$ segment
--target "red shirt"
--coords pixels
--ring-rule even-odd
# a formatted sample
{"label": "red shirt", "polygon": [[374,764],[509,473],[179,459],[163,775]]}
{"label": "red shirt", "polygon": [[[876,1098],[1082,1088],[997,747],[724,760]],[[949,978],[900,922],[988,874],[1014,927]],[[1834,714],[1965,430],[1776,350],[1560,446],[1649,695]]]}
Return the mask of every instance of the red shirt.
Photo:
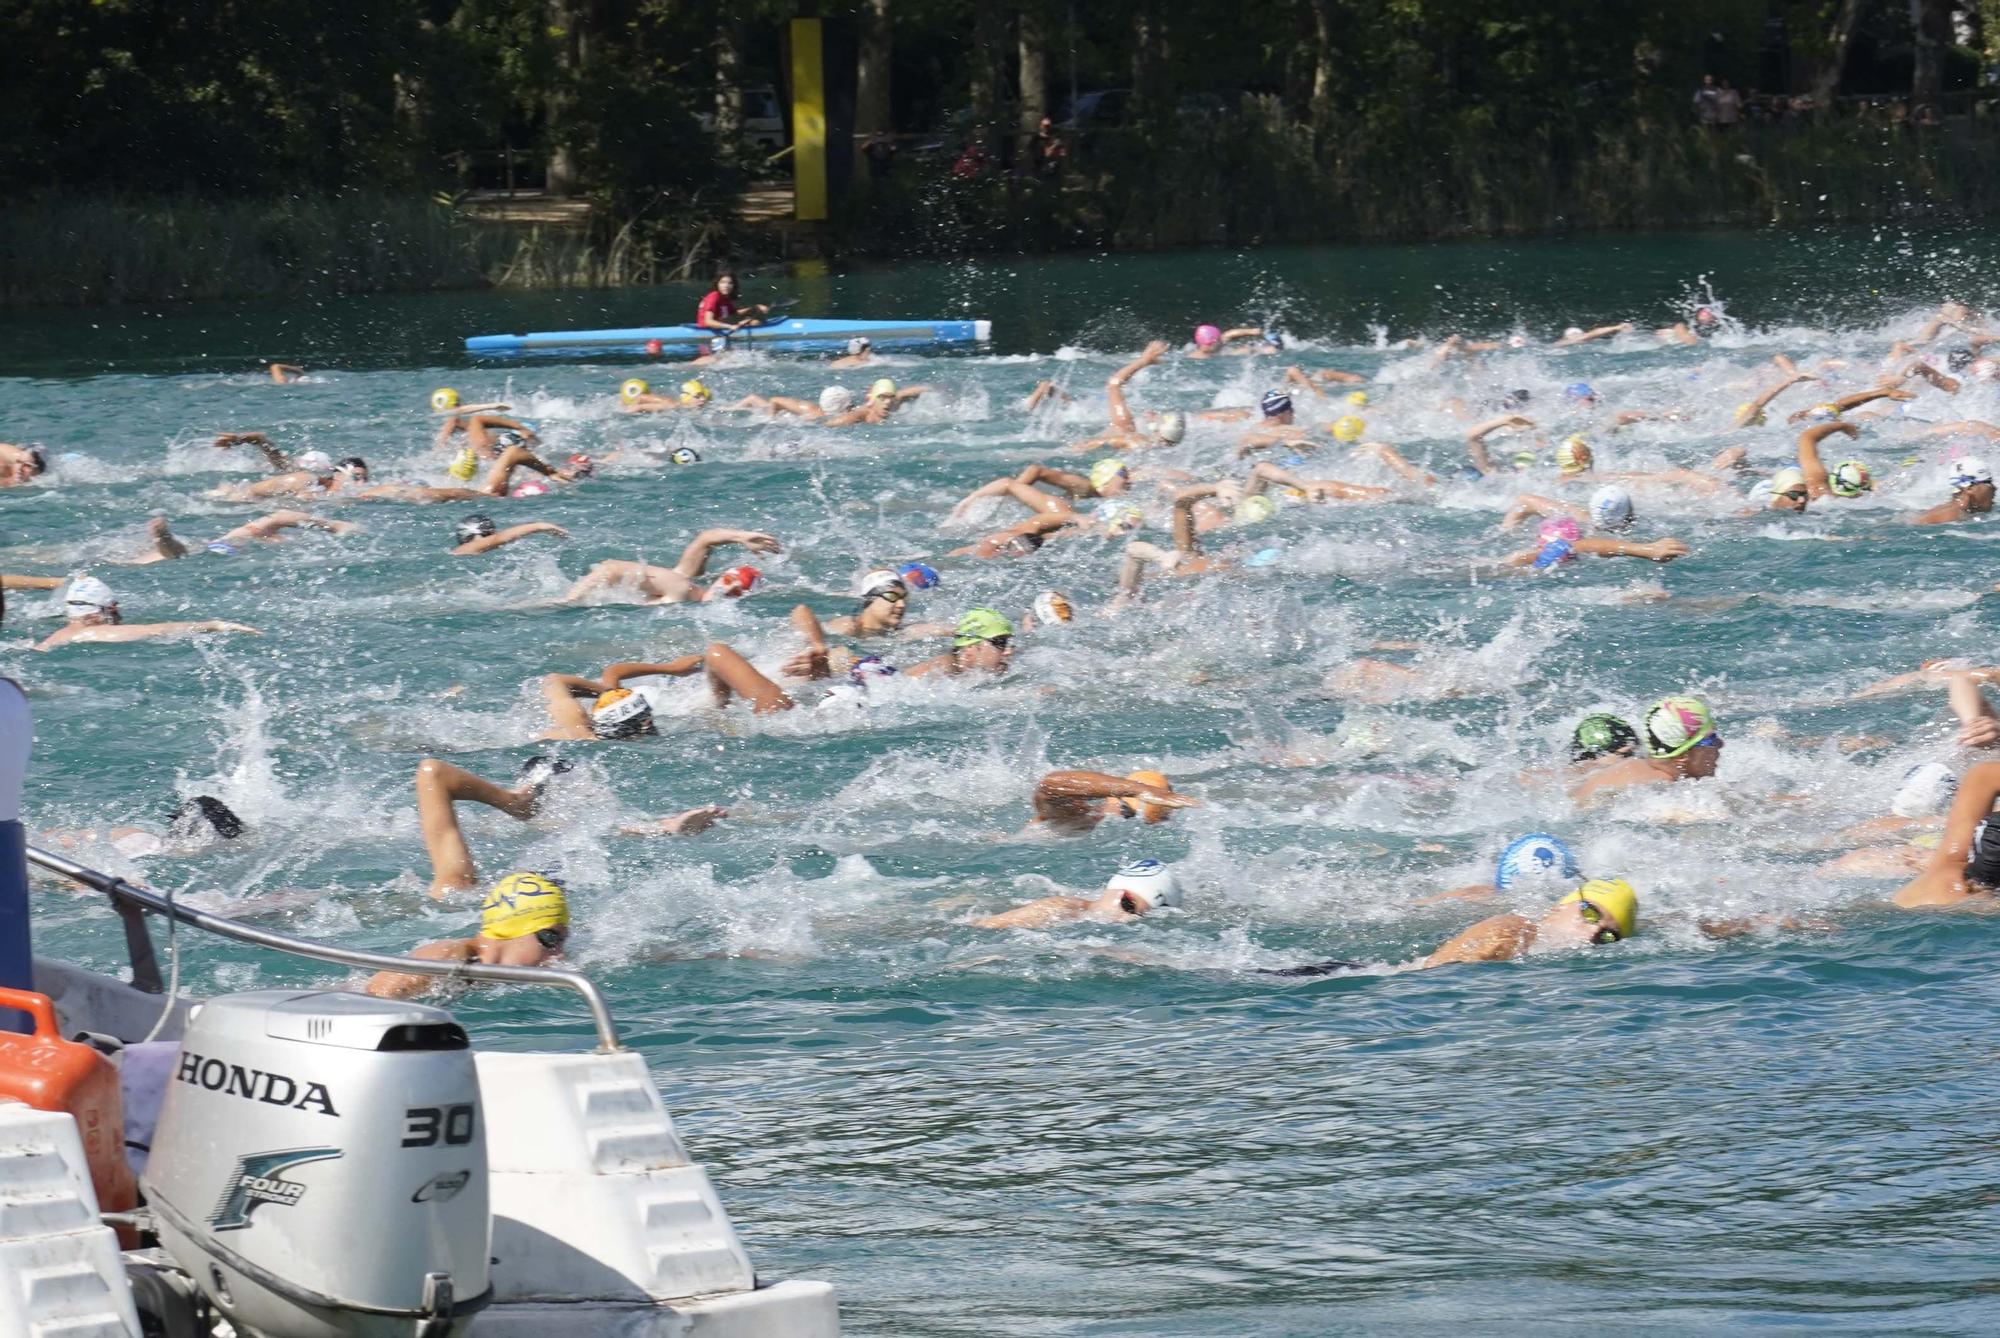
{"label": "red shirt", "polygon": [[711,290],[699,303],[696,326],[706,326],[710,317],[726,323],[734,322],[737,318],[737,310],[733,298],[725,296],[718,290]]}

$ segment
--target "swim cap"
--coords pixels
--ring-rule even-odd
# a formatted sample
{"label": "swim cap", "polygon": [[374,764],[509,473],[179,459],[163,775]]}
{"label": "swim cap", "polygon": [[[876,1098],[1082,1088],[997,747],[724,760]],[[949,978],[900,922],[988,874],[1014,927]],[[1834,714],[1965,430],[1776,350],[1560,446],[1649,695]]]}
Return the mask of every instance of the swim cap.
{"label": "swim cap", "polygon": [[1366,407],[1370,401],[1367,392],[1360,390],[1354,390],[1347,393],[1344,397],[1345,402],[1351,406],[1358,408]]}
{"label": "swim cap", "polygon": [[1113,458],[1106,458],[1095,462],[1090,468],[1088,476],[1092,488],[1100,492],[1114,480],[1123,477],[1129,480],[1129,469],[1123,461]]}
{"label": "swim cap", "polygon": [[1050,590],[1038,595],[1032,607],[1032,612],[1036,619],[1045,625],[1055,623],[1069,623],[1073,617],[1073,608],[1067,598],[1057,591]]}
{"label": "swim cap", "polygon": [[589,455],[581,453],[573,453],[565,458],[565,468],[578,477],[587,477],[594,473],[594,462]]}
{"label": "swim cap", "polygon": [[526,439],[522,433],[512,429],[506,429],[497,433],[495,437],[495,444],[504,449],[512,446],[525,444]]}
{"label": "swim cap", "polygon": [[1572,326],[1566,328],[1564,332],[1564,337],[1573,339],[1581,337],[1585,332],[1581,327]]}
{"label": "swim cap", "polygon": [[466,518],[457,525],[454,532],[456,543],[463,544],[476,539],[493,535],[497,529],[495,522],[488,516],[481,514],[475,514]]}
{"label": "swim cap", "polygon": [[1872,475],[1865,464],[1857,460],[1848,460],[1837,464],[1829,474],[1829,487],[1836,496],[1853,497],[1872,490],[1873,486]]}
{"label": "swim cap", "polygon": [[1786,467],[1776,472],[1770,482],[1770,492],[1775,496],[1788,492],[1806,488],[1806,480],[1802,471],[1795,467]]}
{"label": "swim cap", "polygon": [[1937,814],[1948,804],[1956,789],[1956,781],[1949,768],[1938,762],[1933,761],[1919,764],[1909,769],[1889,808],[1894,815],[1906,818],[1928,817]]}
{"label": "swim cap", "polygon": [[1237,524],[1245,525],[1259,523],[1269,520],[1276,514],[1276,506],[1269,497],[1260,494],[1244,497],[1234,509],[1234,519]]}
{"label": "swim cap", "polygon": [[1946,355],[1947,366],[1950,371],[1957,372],[1965,370],[1974,359],[1975,355],[1973,350],[1968,346],[1963,346],[1950,350]]}
{"label": "swim cap", "polygon": [[[1582,902],[1596,908],[1601,915],[1608,918],[1615,929],[1617,939],[1629,938],[1636,930],[1637,899],[1636,892],[1629,883],[1621,879],[1593,879],[1563,898],[1558,904]],[[1612,941],[1601,932],[1593,942]]]}
{"label": "swim cap", "polygon": [[461,480],[470,480],[477,471],[478,457],[476,452],[468,446],[460,449],[446,469],[447,474]]}
{"label": "swim cap", "polygon": [[319,477],[332,476],[336,471],[334,461],[327,453],[317,450],[309,450],[298,456],[295,461],[295,466],[299,469]]}
{"label": "swim cap", "polygon": [[865,687],[868,680],[881,677],[893,676],[899,671],[878,656],[870,655],[860,657],[850,664],[848,674],[851,681]]}
{"label": "swim cap", "polygon": [[1526,347],[1528,341],[1525,335],[1515,333],[1508,336],[1505,342],[1510,349],[1521,349]]}
{"label": "swim cap", "polygon": [[368,467],[364,459],[357,456],[343,457],[337,464],[337,471],[353,479],[357,474],[366,474]]}
{"label": "swim cap", "polygon": [[1135,908],[1135,913],[1179,906],[1182,900],[1181,888],[1170,868],[1156,860],[1144,859],[1125,864],[1106,883],[1105,890],[1123,893],[1143,903],[1143,907]]}
{"label": "swim cap", "polygon": [[1611,714],[1599,713],[1585,717],[1574,729],[1570,746],[1570,757],[1574,763],[1605,756],[1636,753],[1639,740],[1637,733],[1630,724]]}
{"label": "swim cap", "polygon": [[857,336],[849,339],[846,345],[846,351],[849,356],[856,356],[870,350],[872,346],[870,340],[865,337]]}
{"label": "swim cap", "polygon": [[1289,395],[1281,390],[1274,389],[1265,392],[1260,401],[1260,407],[1263,417],[1270,418],[1293,412],[1293,403]]}
{"label": "swim cap", "polygon": [[1119,501],[1100,502],[1094,513],[1096,520],[1104,526],[1107,534],[1115,537],[1140,529],[1144,523],[1144,515],[1139,507],[1131,503]]}
{"label": "swim cap", "polygon": [[452,388],[440,388],[433,391],[430,397],[430,403],[433,411],[444,411],[457,408],[460,403],[460,395]]}
{"label": "swim cap", "polygon": [[1263,343],[1272,348],[1282,350],[1284,346],[1284,336],[1281,331],[1273,329],[1266,329],[1261,334],[1260,338]]}
{"label": "swim cap", "polygon": [[1580,473],[1590,469],[1593,463],[1593,453],[1587,441],[1581,435],[1570,435],[1556,447],[1555,460],[1562,474]]}
{"label": "swim cap", "polygon": [[701,459],[699,453],[692,448],[683,446],[675,449],[671,452],[669,458],[670,462],[676,465],[685,465],[699,463]]}
{"label": "swim cap", "polygon": [[894,399],[897,394],[897,385],[891,378],[880,378],[872,383],[869,388],[868,397],[871,401],[878,399]]}
{"label": "swim cap", "polygon": [[1608,484],[1594,492],[1590,500],[1589,509],[1594,524],[1601,529],[1617,531],[1630,527],[1634,522],[1634,505],[1630,493],[1622,487]]}
{"label": "swim cap", "polygon": [[1575,558],[1574,543],[1571,539],[1558,538],[1544,542],[1531,564],[1535,571],[1547,571]]}
{"label": "swim cap", "polygon": [[664,343],[659,339],[655,338],[645,342],[644,351],[648,356],[659,357],[664,351]]}
{"label": "swim cap", "polygon": [[620,386],[619,393],[621,400],[627,403],[633,402],[649,393],[650,387],[648,382],[639,378],[632,378],[624,381]]}
{"label": "swim cap", "polygon": [[954,649],[963,648],[979,643],[1013,635],[1014,625],[1001,614],[987,607],[976,607],[967,611],[956,623],[953,640]]}
{"label": "swim cap", "polygon": [[89,576],[78,576],[70,582],[65,597],[65,612],[67,617],[80,618],[115,607],[119,601],[112,590],[100,579]]}
{"label": "swim cap", "polygon": [[707,386],[697,378],[682,382],[679,393],[679,397],[682,403],[699,402],[706,402],[712,398],[712,394]]}
{"label": "swim cap", "polygon": [[1581,527],[1572,517],[1560,516],[1545,520],[1538,529],[1538,539],[1545,544],[1560,541],[1573,541],[1581,537]]}
{"label": "swim cap", "polygon": [[1994,480],[1991,471],[1981,458],[1966,456],[1954,461],[1951,484],[1954,491],[1961,490],[1984,483],[1990,483]]}
{"label": "swim cap", "polygon": [[1518,408],[1530,402],[1532,397],[1531,391],[1525,388],[1519,388],[1508,391],[1500,400],[1500,407],[1508,409]]}
{"label": "swim cap", "polygon": [[1822,402],[1811,407],[1807,412],[1807,417],[1814,420],[1839,418],[1842,411],[1837,404],[1829,402]]}
{"label": "swim cap", "polygon": [[867,573],[861,580],[857,589],[858,597],[865,601],[870,600],[887,591],[895,591],[907,593],[907,584],[898,574],[888,570],[877,570]]}
{"label": "swim cap", "polygon": [[728,351],[730,346],[729,336],[725,334],[719,334],[710,338],[707,343],[708,352],[712,355],[719,355]]}
{"label": "swim cap", "polygon": [[1331,430],[1336,439],[1343,442],[1357,442],[1366,432],[1365,420],[1356,415],[1344,415],[1333,422]]}
{"label": "swim cap", "polygon": [[590,723],[593,731],[599,738],[628,738],[648,732],[652,725],[652,711],[647,699],[632,690],[620,687],[612,689],[597,697],[590,710]]}
{"label": "swim cap", "polygon": [[171,835],[184,839],[212,834],[223,839],[236,839],[245,829],[245,824],[226,804],[210,795],[197,795],[175,806],[167,817]]}
{"label": "swim cap", "polygon": [[1537,462],[1537,457],[1534,451],[1526,449],[1515,451],[1510,458],[1510,462],[1515,469],[1522,470],[1533,468]]}
{"label": "swim cap", "polygon": [[1711,709],[1699,698],[1683,696],[1662,699],[1649,709],[1643,719],[1648,753],[1653,758],[1663,759],[1681,756],[1716,731]]}
{"label": "swim cap", "polygon": [[552,877],[534,872],[517,872],[500,879],[482,902],[480,936],[502,940],[523,938],[547,929],[564,928],[570,923],[564,884]]}
{"label": "swim cap", "polygon": [[539,478],[532,478],[517,485],[512,489],[509,495],[514,498],[522,498],[546,495],[551,491],[550,486]]}
{"label": "swim cap", "polygon": [[1570,887],[1581,881],[1583,876],[1569,848],[1561,839],[1545,833],[1533,833],[1517,838],[1504,849],[1497,862],[1494,884],[1502,893],[1518,888],[1537,888]]}
{"label": "swim cap", "polygon": [[1277,563],[1284,556],[1284,550],[1280,547],[1274,546],[1258,550],[1245,559],[1245,566],[1255,568],[1269,567]]}
{"label": "swim cap", "polygon": [[1596,399],[1594,389],[1587,383],[1579,382],[1568,385],[1563,392],[1565,398],[1571,400],[1586,401]]}
{"label": "swim cap", "polygon": [[1221,330],[1213,324],[1202,324],[1195,328],[1193,336],[1194,342],[1198,347],[1204,348],[1213,347],[1221,342]]}
{"label": "swim cap", "polygon": [[[1760,409],[1753,409],[1752,403],[1746,402],[1737,406],[1736,416],[1743,419],[1742,426],[1765,426],[1767,421],[1764,411]],[[1750,411],[1748,418],[1744,417],[1745,411]]]}
{"label": "swim cap", "polygon": [[936,570],[924,563],[919,562],[903,565],[898,573],[911,588],[928,590],[941,584],[941,577]]}
{"label": "swim cap", "polygon": [[726,581],[733,583],[733,587],[725,587],[724,593],[727,597],[736,598],[749,593],[761,579],[761,571],[753,566],[744,564],[726,570],[719,575],[718,582]]}
{"label": "swim cap", "polygon": [[205,546],[205,550],[211,554],[228,557],[237,555],[238,549],[233,545],[223,540],[218,539],[209,541]]}
{"label": "swim cap", "polygon": [[852,408],[853,402],[853,393],[844,386],[828,386],[821,391],[818,397],[818,404],[823,413],[830,415],[842,413]]}
{"label": "swim cap", "polygon": [[1160,440],[1168,445],[1177,444],[1184,439],[1187,428],[1186,415],[1177,409],[1161,412],[1156,420],[1155,431]]}

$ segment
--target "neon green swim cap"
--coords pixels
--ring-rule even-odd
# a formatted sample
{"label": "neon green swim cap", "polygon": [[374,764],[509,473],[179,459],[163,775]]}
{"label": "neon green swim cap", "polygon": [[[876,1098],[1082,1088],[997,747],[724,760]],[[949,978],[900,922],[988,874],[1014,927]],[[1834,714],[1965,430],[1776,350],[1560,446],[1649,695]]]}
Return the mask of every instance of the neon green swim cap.
{"label": "neon green swim cap", "polygon": [[1014,632],[1013,623],[992,608],[976,607],[963,614],[955,628],[953,641],[954,649],[963,648],[985,641],[1012,636]]}
{"label": "neon green swim cap", "polygon": [[1124,461],[1114,458],[1106,458],[1095,462],[1089,470],[1088,477],[1092,488],[1100,491],[1115,479],[1121,476],[1129,477],[1129,470]]}
{"label": "neon green swim cap", "polygon": [[1237,505],[1234,512],[1234,518],[1237,524],[1252,524],[1270,520],[1276,513],[1276,506],[1269,497],[1260,494],[1243,498]]}

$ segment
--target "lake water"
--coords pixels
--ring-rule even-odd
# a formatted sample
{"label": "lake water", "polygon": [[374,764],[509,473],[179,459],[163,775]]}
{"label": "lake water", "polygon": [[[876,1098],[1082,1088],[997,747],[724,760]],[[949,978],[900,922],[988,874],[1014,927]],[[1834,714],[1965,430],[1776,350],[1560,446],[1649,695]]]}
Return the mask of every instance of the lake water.
{"label": "lake water", "polygon": [[[1862,428],[1876,493],[1799,517],[1743,512],[1752,477],[1722,498],[1641,489],[1638,537],[1680,536],[1694,551],[1679,563],[1580,562],[1551,579],[1474,577],[1469,562],[1521,546],[1494,526],[1516,490],[1552,491],[1552,470],[1465,483],[1454,397],[1475,411],[1517,387],[1549,440],[1581,430],[1611,469],[1695,465],[1738,443],[1761,473],[1790,461],[1791,430],[1727,428],[1777,354],[1842,360],[1834,388],[1857,389],[1942,294],[1993,299],[1997,236],[1856,231],[985,262],[753,279],[805,315],[990,317],[996,344],[980,356],[895,356],[882,374],[751,355],[705,372],[722,400],[893,377],[932,389],[887,427],[842,433],[715,414],[631,418],[614,411],[620,380],[681,374],[624,361],[468,365],[464,334],[673,320],[693,303],[684,291],[337,299],[319,304],[14,314],[0,321],[0,437],[65,455],[48,484],[0,492],[0,562],[9,572],[94,572],[120,591],[127,621],[226,616],[265,636],[27,652],[59,622],[56,597],[15,594],[0,649],[39,713],[30,827],[157,821],[178,796],[219,794],[250,824],[244,841],[196,859],[98,860],[296,933],[388,950],[469,929],[469,908],[428,901],[410,776],[431,755],[503,780],[541,744],[540,673],[688,653],[721,638],[768,666],[791,654],[790,607],[845,613],[860,573],[923,557],[945,573],[913,612],[947,621],[977,603],[1017,616],[1048,587],[1077,604],[1075,623],[1024,638],[1003,681],[889,680],[866,712],[715,713],[692,680],[666,686],[657,741],[555,746],[579,766],[537,822],[466,815],[483,873],[559,864],[575,889],[574,962],[600,981],[767,1276],[833,1279],[855,1335],[1717,1332],[1990,1333],[2000,1321],[1993,1019],[2000,994],[1992,920],[1887,911],[1888,882],[1821,877],[1846,825],[1882,814],[1906,767],[1958,755],[1940,692],[1850,701],[1853,690],[1933,656],[1992,657],[1995,522],[1912,531],[1898,517],[1944,496],[1945,420],[2000,417],[2000,389],[1925,395]],[[1215,553],[1281,548],[1275,566],[1150,585],[1138,605],[1111,613],[1119,545],[1080,537],[1014,563],[941,559],[987,525],[939,525],[957,496],[1100,428],[1103,377],[1152,334],[1182,342],[1198,320],[1284,326],[1285,359],[1170,360],[1133,385],[1136,403],[1193,410],[1252,403],[1284,362],[1367,375],[1367,428],[1447,479],[1384,507],[1289,506],[1253,531],[1209,535]],[[289,449],[365,455],[380,477],[444,481],[425,401],[438,385],[518,406],[555,453],[619,454],[585,485],[487,507],[344,505],[363,531],[130,568],[153,514],[199,542],[256,513],[205,494],[254,470],[206,443],[219,429],[263,429]],[[1618,946],[1433,972],[1402,969],[1489,909],[1419,897],[1484,878],[1509,838],[1536,829],[1568,839],[1588,871],[1639,887],[1642,933]],[[1575,808],[1545,778],[1577,718],[1688,690],[1710,698],[1729,744],[1717,780]],[[722,606],[543,605],[599,558],[673,559],[707,525],[765,528],[786,542],[755,596]],[[1161,827],[1111,822],[1082,839],[1022,834],[1037,774],[1156,766],[1204,802]],[[1702,348],[1664,350],[1646,335],[1561,353],[1539,346],[1444,368],[1383,338],[1674,320],[1706,277],[1730,322]],[[969,919],[1043,894],[1093,890],[1125,857],[1175,861],[1188,905],[1138,924],[982,932]],[[455,1004],[485,1045],[585,1045],[586,1021],[553,997],[508,989]],[[117,922],[93,899],[39,891],[40,947],[110,971],[122,962]],[[193,991],[345,979],[211,942],[184,942]],[[1419,643],[1415,691],[1359,702],[1328,681],[1382,639]],[[453,523],[472,509],[569,529],[477,560],[447,557]],[[1231,474],[1238,425],[1206,422],[1146,463]],[[718,830],[684,842],[618,836],[620,824],[712,801],[733,811]],[[1696,916],[1808,912],[1827,928],[1709,941]],[[1079,396],[1063,414],[1029,419],[1017,406],[1042,376]],[[1370,963],[1361,973],[1301,981],[1257,973],[1330,956]],[[1330,444],[1302,472],[1386,483]],[[306,363],[310,381],[280,389],[253,374],[258,356]],[[1562,386],[1591,381],[1605,409],[1564,412]],[[1614,409],[1682,414],[1612,431]],[[1163,541],[1166,503],[1145,490],[1150,537]]]}

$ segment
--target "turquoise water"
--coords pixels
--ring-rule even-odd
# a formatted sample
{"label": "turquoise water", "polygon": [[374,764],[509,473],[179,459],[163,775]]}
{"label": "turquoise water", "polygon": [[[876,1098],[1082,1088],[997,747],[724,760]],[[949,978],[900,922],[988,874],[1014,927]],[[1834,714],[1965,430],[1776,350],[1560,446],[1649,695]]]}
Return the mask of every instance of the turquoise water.
{"label": "turquoise water", "polygon": [[[1789,431],[1725,429],[1771,353],[1839,357],[1850,390],[1943,291],[1975,299],[2000,247],[1991,236],[1832,233],[1061,260],[763,280],[811,314],[991,316],[989,355],[892,358],[886,374],[934,389],[891,426],[840,435],[714,416],[632,420],[611,407],[628,362],[470,366],[453,350],[464,333],[661,318],[654,293],[353,299],[292,312],[242,307],[12,316],[0,325],[0,437],[74,453],[47,485],[0,492],[0,563],[13,572],[93,571],[120,591],[128,621],[226,616],[266,635],[27,653],[57,622],[52,598],[10,598],[0,668],[27,683],[40,720],[31,827],[155,821],[178,795],[220,794],[251,824],[244,843],[194,859],[100,860],[292,932],[389,950],[466,929],[466,909],[429,902],[409,779],[424,755],[505,779],[545,725],[535,677],[731,642],[768,666],[794,650],[783,616],[801,600],[832,616],[869,567],[931,556],[946,574],[914,612],[947,619],[978,602],[1017,616],[1046,587],[1078,604],[1077,623],[1025,639],[1004,681],[890,681],[866,713],[714,714],[692,681],[667,686],[657,741],[558,747],[579,769],[533,825],[475,811],[465,825],[484,872],[560,863],[578,892],[574,960],[603,983],[766,1275],[832,1278],[858,1334],[1546,1332],[1555,1327],[1961,1333],[1994,1328],[1993,924],[1884,909],[1891,882],[1820,877],[1843,826],[1882,813],[1908,765],[1957,755],[1939,693],[1848,701],[1854,689],[1934,655],[1991,656],[1992,523],[1910,531],[1896,519],[1943,496],[1941,420],[2000,417],[1992,385],[1925,397],[1864,429],[1877,494],[1803,517],[1739,516],[1743,501],[1641,491],[1639,538],[1679,535],[1695,552],[1672,566],[1597,561],[1548,580],[1472,578],[1467,562],[1520,546],[1493,528],[1518,483],[1546,493],[1553,476],[1457,483],[1380,508],[1291,507],[1254,532],[1210,535],[1213,552],[1282,545],[1277,567],[1152,585],[1135,608],[1110,612],[1117,546],[1082,537],[1013,564],[936,560],[983,528],[938,523],[958,495],[1097,430],[1103,376],[1151,333],[1280,314],[1299,364],[1368,374],[1370,433],[1449,474],[1463,454],[1446,404],[1524,386],[1551,431],[1584,430],[1611,468],[1693,464],[1739,442],[1766,471],[1790,454]],[[367,456],[379,476],[442,479],[424,400],[435,385],[520,406],[560,454],[621,452],[584,486],[481,509],[570,529],[478,560],[444,555],[460,507],[330,507],[362,532],[127,568],[154,513],[201,541],[256,513],[203,495],[251,471],[206,443],[215,430],[263,428],[288,447]],[[1591,871],[1639,886],[1643,933],[1618,947],[1429,973],[1400,970],[1486,911],[1417,897],[1480,879],[1512,835],[1559,832]],[[1577,716],[1691,689],[1713,701],[1729,744],[1717,780],[1576,810],[1543,778]],[[672,561],[695,529],[739,523],[780,536],[764,591],[726,607],[539,606],[602,557]],[[1666,351],[1637,336],[1580,352],[1516,351],[1446,371],[1377,337],[1668,319],[1705,273],[1734,323],[1704,348]],[[1204,803],[1162,827],[1108,826],[1077,840],[1022,834],[1033,777],[1061,766],[1158,767]],[[1141,924],[993,934],[967,921],[1042,894],[1094,889],[1123,857],[1171,859],[1192,888],[1187,908]],[[488,1045],[583,1044],[588,1029],[565,1002],[500,990],[455,1005]],[[1170,361],[1134,385],[1140,405],[1194,409],[1254,401],[1270,361]],[[117,924],[93,901],[40,891],[41,946],[107,970],[120,963]],[[184,966],[198,992],[342,978],[196,941]],[[1356,701],[1328,681],[1377,639],[1423,643],[1414,692]],[[867,380],[760,355],[706,373],[722,398]],[[685,842],[617,836],[621,824],[711,801],[733,809],[722,828]],[[1829,927],[1710,942],[1693,917],[1806,911]],[[1557,411],[1560,386],[1581,378],[1612,407],[1687,414],[1626,429]],[[1201,423],[1159,462],[1215,477],[1240,428]],[[1015,406],[1046,375],[1080,396],[1062,417],[1028,420]],[[1255,973],[1330,956],[1371,963],[1361,974],[1300,982]],[[261,354],[309,364],[310,382],[279,389],[244,371]],[[1329,449],[1305,473],[1386,482]]]}

